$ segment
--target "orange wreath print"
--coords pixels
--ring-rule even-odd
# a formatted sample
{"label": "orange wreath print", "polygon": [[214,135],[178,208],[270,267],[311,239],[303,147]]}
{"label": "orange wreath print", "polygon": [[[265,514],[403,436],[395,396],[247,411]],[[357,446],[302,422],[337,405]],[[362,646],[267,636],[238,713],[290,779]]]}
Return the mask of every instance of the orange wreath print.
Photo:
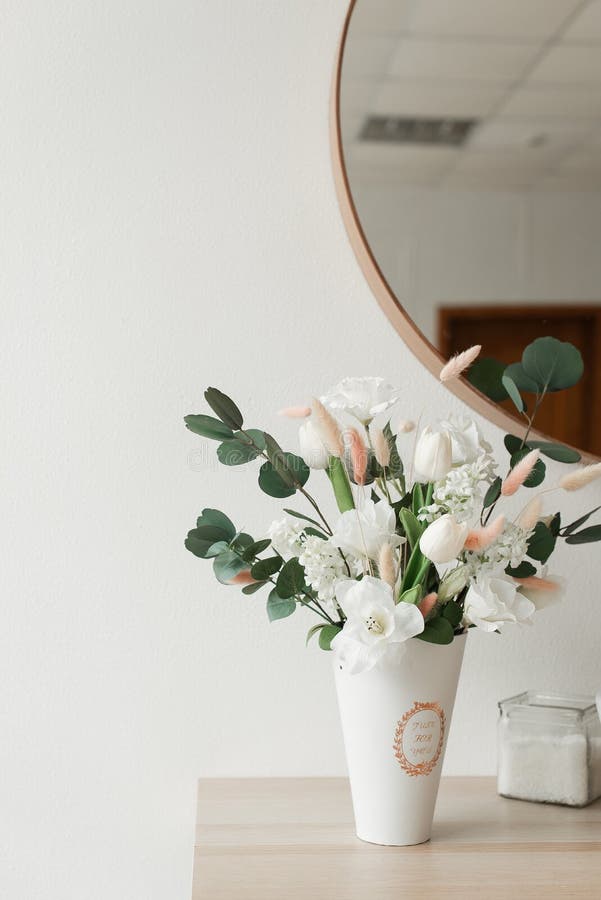
{"label": "orange wreath print", "polygon": [[[411,776],[427,775],[434,769],[440,757],[444,743],[445,729],[445,714],[440,704],[433,702],[425,703],[415,702],[410,710],[406,712],[396,726],[393,748],[395,757],[404,771]],[[412,762],[407,758],[403,744],[408,725],[415,715],[429,709],[438,717],[440,728],[438,743],[432,756],[419,762]]]}

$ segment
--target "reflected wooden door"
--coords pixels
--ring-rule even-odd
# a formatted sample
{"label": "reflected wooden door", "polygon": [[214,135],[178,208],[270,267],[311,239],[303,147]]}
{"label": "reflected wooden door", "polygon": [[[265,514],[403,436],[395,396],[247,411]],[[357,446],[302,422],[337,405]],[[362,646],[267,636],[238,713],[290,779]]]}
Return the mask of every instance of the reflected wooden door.
{"label": "reflected wooden door", "polygon": [[[586,373],[580,383],[569,390],[547,396],[537,414],[535,428],[561,441],[601,456],[601,425],[598,402],[601,395],[601,307],[566,305],[540,306],[479,306],[445,307],[439,309],[439,347],[445,358],[475,344],[482,344],[481,357],[492,357],[506,364],[519,361],[526,346],[538,337],[549,335],[574,344],[582,354]],[[500,404],[510,413],[517,415],[510,399]]]}

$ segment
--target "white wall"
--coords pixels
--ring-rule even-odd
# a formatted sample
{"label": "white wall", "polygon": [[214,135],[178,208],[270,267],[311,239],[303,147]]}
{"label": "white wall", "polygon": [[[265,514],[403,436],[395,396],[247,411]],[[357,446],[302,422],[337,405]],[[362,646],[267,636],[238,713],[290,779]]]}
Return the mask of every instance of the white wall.
{"label": "white wall", "polygon": [[[3,134],[0,163],[2,206],[2,470],[3,620],[0,635],[1,722],[0,787],[1,894],[14,900],[183,900],[190,895],[195,780],[199,775],[332,774],[345,770],[327,655],[304,647],[305,617],[269,625],[259,600],[215,584],[209,566],[183,551],[183,537],[204,504],[220,506],[258,532],[279,507],[257,491],[252,475],[199,464],[197,439],[183,429],[182,415],[202,408],[201,390],[211,382],[233,393],[251,420],[293,439],[274,410],[325,388],[342,373],[380,371],[405,388],[402,412],[415,416],[418,400],[435,413],[459,407],[406,350],[374,302],[348,244],[335,200],[328,150],[328,88],[345,0],[211,0],[170,2],[21,3],[5,13],[1,46]],[[448,758],[448,772],[493,772],[495,701],[527,686],[589,691],[600,683],[596,550],[584,549],[556,561],[572,582],[564,609],[547,612],[534,628],[496,637],[470,637]]]}
{"label": "white wall", "polygon": [[354,197],[369,244],[388,282],[420,328],[434,344],[438,344],[438,312],[439,306],[499,304],[601,303],[601,256],[598,249],[601,230],[601,194],[597,192],[516,192],[399,187],[383,173],[378,181],[351,176]]}

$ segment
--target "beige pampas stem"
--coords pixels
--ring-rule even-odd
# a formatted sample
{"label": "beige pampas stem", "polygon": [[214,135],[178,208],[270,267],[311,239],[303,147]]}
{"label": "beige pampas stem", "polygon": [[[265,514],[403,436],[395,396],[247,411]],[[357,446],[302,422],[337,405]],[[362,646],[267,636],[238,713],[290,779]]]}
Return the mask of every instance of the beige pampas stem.
{"label": "beige pampas stem", "polygon": [[318,399],[313,398],[312,405],[312,420],[320,438],[326,449],[331,456],[342,458],[344,454],[344,446],[341,432],[338,424],[334,418]]}
{"label": "beige pampas stem", "polygon": [[347,431],[350,448],[350,455],[354,479],[357,484],[364,486],[368,460],[367,451],[363,440],[360,434],[354,427]]}
{"label": "beige pampas stem", "polygon": [[596,463],[582,468],[574,472],[564,475],[559,482],[559,487],[567,491],[576,491],[586,486],[595,480],[601,477],[601,463]]}
{"label": "beige pampas stem", "polygon": [[394,590],[396,582],[396,566],[392,548],[390,544],[386,542],[381,545],[378,557],[378,570],[380,579],[388,584]]}
{"label": "beige pampas stem", "polygon": [[521,461],[516,464],[504,481],[501,490],[502,496],[512,496],[526,480],[531,473],[539,458],[540,452],[537,448],[527,454]]}
{"label": "beige pampas stem", "polygon": [[444,383],[457,378],[475,361],[481,350],[481,345],[474,345],[468,349],[452,357],[443,367],[439,375],[440,381]]}
{"label": "beige pampas stem", "polygon": [[533,529],[536,524],[541,517],[543,506],[541,496],[537,495],[526,505],[516,520],[515,524],[519,526],[523,531],[528,532]]}
{"label": "beige pampas stem", "polygon": [[311,415],[311,408],[307,406],[290,406],[282,409],[278,411],[278,415],[291,418],[305,418]]}
{"label": "beige pampas stem", "polygon": [[386,468],[390,462],[390,447],[382,429],[372,426],[369,430],[370,435],[375,456],[377,461],[381,467]]}

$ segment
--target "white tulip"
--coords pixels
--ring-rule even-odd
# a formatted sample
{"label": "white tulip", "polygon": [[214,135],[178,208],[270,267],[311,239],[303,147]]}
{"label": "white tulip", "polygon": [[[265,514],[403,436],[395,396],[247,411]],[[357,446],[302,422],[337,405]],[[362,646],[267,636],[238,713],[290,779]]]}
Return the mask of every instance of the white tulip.
{"label": "white tulip", "polygon": [[536,609],[535,604],[518,590],[515,582],[506,576],[492,577],[481,575],[472,582],[466,596],[464,607],[464,623],[472,624],[485,631],[490,632],[501,630],[505,624],[529,624]]}
{"label": "white tulip", "polygon": [[336,600],[346,616],[345,625],[332,642],[332,648],[336,653],[340,665],[351,674],[356,674],[372,668],[387,655],[397,659],[401,654],[403,642],[424,631],[424,619],[417,606],[404,602],[395,603],[392,588],[380,579],[366,576],[361,581],[345,580],[336,585]]}
{"label": "white tulip", "polygon": [[305,462],[313,469],[327,469],[329,454],[320,438],[316,428],[310,420],[301,425],[299,429],[299,441],[300,453]]}
{"label": "white tulip", "polygon": [[447,431],[433,432],[428,425],[423,431],[417,443],[414,462],[416,476],[420,481],[431,482],[437,482],[444,478],[450,470],[452,465],[452,442],[451,437]]}
{"label": "white tulip", "polygon": [[451,562],[457,558],[464,546],[469,530],[469,523],[459,523],[452,514],[445,514],[430,524],[421,536],[419,544],[421,552],[433,562],[439,564]]}

